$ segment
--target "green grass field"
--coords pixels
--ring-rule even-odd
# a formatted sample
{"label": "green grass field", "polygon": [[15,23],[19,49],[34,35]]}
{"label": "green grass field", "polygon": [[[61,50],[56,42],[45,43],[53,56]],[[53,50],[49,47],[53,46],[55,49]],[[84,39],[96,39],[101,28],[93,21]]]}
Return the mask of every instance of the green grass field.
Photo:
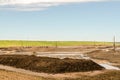
{"label": "green grass field", "polygon": [[87,41],[22,41],[18,40],[20,41],[16,40],[0,40],[0,47],[14,47],[25,46],[23,47],[32,46],[75,46],[88,45],[112,45],[112,43],[110,42],[101,42]]}

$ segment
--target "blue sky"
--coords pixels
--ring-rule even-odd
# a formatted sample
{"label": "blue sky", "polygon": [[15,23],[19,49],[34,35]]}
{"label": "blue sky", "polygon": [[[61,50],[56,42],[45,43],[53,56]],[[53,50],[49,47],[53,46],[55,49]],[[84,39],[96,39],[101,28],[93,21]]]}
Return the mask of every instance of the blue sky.
{"label": "blue sky", "polygon": [[48,40],[60,40],[79,41],[112,41],[113,36],[115,35],[118,42],[119,40],[120,42],[120,2],[118,1],[107,1],[103,2],[81,2],[66,4],[64,4],[56,6],[52,6],[48,8],[42,10],[30,11],[13,10],[9,9],[2,8],[0,11],[0,39],[3,40]]}

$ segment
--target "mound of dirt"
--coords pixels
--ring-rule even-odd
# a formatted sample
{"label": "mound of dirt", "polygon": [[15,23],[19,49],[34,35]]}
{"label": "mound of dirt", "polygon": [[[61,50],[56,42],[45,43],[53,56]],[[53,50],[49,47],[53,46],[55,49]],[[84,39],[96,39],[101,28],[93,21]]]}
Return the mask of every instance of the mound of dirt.
{"label": "mound of dirt", "polygon": [[33,55],[32,56],[20,55],[0,55],[0,64],[11,66],[18,68],[20,68],[33,71],[38,72],[54,73],[58,73],[71,72],[78,72],[82,71],[80,72],[89,71],[100,70],[104,69],[104,68],[94,62],[90,60],[78,59],[68,59],[70,58],[62,59],[55,58],[41,57],[37,57]]}

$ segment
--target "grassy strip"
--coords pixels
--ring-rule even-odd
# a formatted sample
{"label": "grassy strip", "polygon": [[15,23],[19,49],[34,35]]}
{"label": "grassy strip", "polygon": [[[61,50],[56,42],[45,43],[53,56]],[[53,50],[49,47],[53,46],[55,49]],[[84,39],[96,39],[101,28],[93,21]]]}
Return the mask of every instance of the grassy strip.
{"label": "grassy strip", "polygon": [[29,46],[75,46],[88,45],[112,45],[112,43],[110,42],[101,42],[87,41],[22,41],[18,40],[20,41],[14,40],[0,40],[0,47],[11,47],[22,46],[26,46],[24,47]]}

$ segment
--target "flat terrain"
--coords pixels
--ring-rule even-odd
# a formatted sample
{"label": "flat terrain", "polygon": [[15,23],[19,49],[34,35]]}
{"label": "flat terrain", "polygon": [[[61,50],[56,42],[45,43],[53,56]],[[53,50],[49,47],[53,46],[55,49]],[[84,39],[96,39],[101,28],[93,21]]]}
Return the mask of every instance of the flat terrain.
{"label": "flat terrain", "polygon": [[30,47],[26,47],[20,46],[22,47],[16,46],[18,47],[1,47],[0,50],[1,53],[9,53],[24,52],[35,52],[33,53],[38,52],[74,52],[72,53],[77,52],[84,53],[93,51],[98,50],[109,48],[113,47],[111,46],[56,46],[58,47],[52,46],[46,46],[32,47],[28,46]]}
{"label": "flat terrain", "polygon": [[38,46],[45,46],[43,47],[48,46],[53,46],[51,47],[56,46],[80,46],[83,45],[81,46],[85,45],[83,46],[88,45],[86,46],[91,45],[89,46],[94,45],[112,45],[112,43],[110,42],[99,42],[95,41],[97,42],[93,41],[22,41],[18,40],[20,41],[14,40],[0,40],[0,47],[22,47],[20,46],[24,47],[22,46],[26,47],[33,46],[31,47],[35,46],[33,47]]}

